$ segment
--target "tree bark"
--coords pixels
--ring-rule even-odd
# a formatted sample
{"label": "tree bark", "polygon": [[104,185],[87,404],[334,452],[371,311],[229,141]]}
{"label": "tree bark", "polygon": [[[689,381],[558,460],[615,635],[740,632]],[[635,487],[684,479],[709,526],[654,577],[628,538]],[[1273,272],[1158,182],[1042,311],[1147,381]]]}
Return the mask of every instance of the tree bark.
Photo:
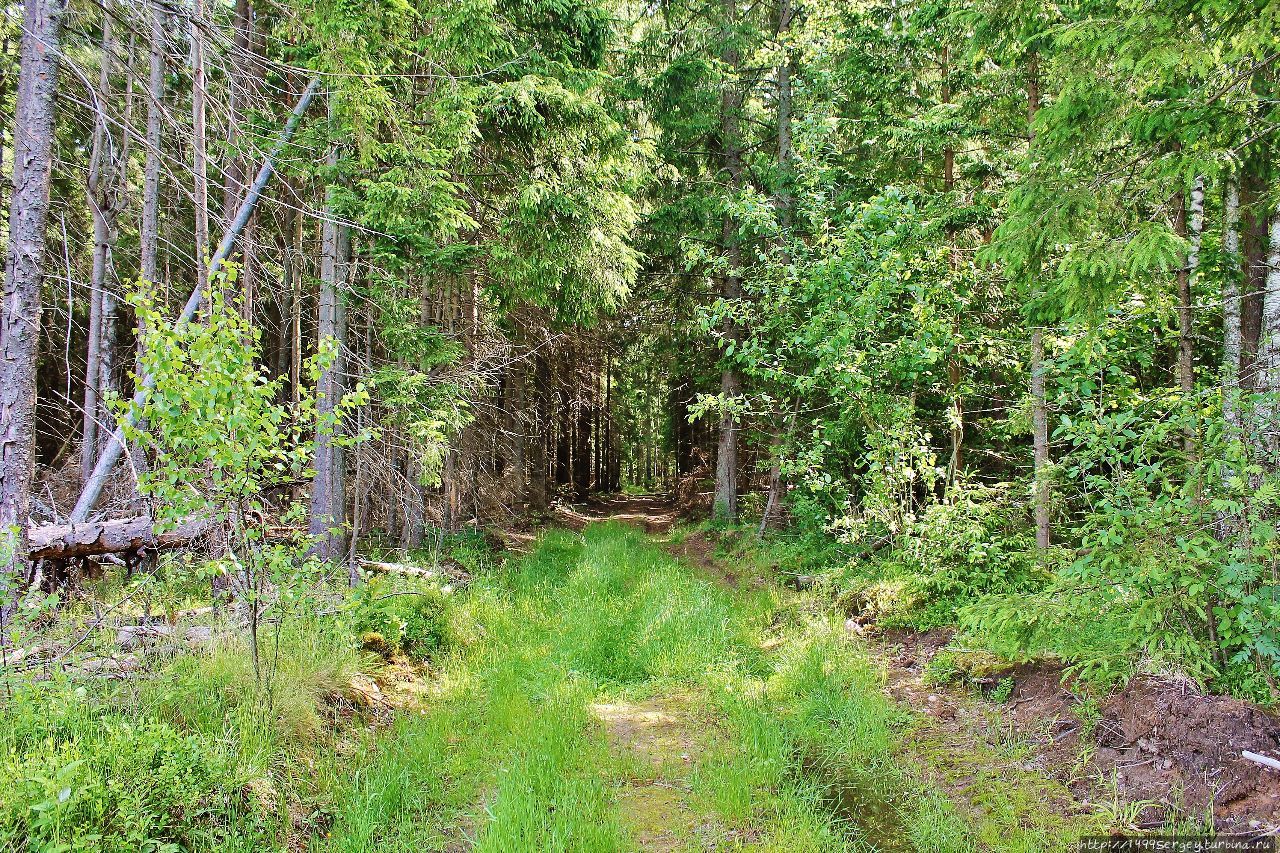
{"label": "tree bark", "polygon": [[[1260,335],[1256,360],[1254,390],[1268,394],[1280,393],[1280,207],[1272,212],[1269,224],[1269,247],[1267,257],[1267,269],[1262,304]],[[1276,432],[1280,427],[1280,416],[1275,399],[1259,403],[1257,422],[1253,431],[1253,438],[1258,454],[1256,458],[1273,471],[1277,466],[1277,451],[1280,447]]]}
{"label": "tree bark", "polygon": [[103,10],[98,90],[95,97],[94,128],[86,188],[86,202],[93,222],[92,269],[90,284],[90,310],[84,390],[81,459],[81,484],[86,483],[96,462],[99,449],[99,433],[109,434],[110,417],[103,404],[104,393],[110,386],[113,373],[116,312],[116,296],[109,278],[119,203],[118,158],[107,112],[113,101],[112,83],[114,48],[112,33],[112,10],[108,4]]}
{"label": "tree bark", "polygon": [[1050,492],[1047,480],[1047,470],[1050,463],[1044,357],[1043,330],[1038,327],[1033,330],[1031,340],[1031,387],[1033,402],[1033,441],[1035,492],[1035,516],[1037,545],[1042,549],[1048,549],[1050,542]]}
{"label": "tree bark", "polygon": [[159,228],[160,190],[162,161],[161,157],[163,108],[165,92],[165,35],[163,6],[156,2],[151,9],[147,118],[146,136],[147,144],[144,169],[144,183],[140,229],[140,274],[143,279],[154,284],[158,282]]}
{"label": "tree bark", "polygon": [[211,528],[207,518],[187,518],[174,527],[158,533],[150,516],[139,516],[130,518],[71,525],[43,525],[32,528],[30,532],[30,558],[35,559],[65,559],[113,553],[129,552],[152,548],[181,547]]}
{"label": "tree bark", "polygon": [[534,422],[531,426],[528,445],[529,476],[527,482],[527,502],[530,513],[539,514],[546,512],[548,492],[547,482],[548,476],[547,446],[554,423],[550,409],[550,374],[545,356],[538,354],[534,356],[535,386],[533,390],[535,413]]}
{"label": "tree bark", "polygon": [[253,26],[253,10],[250,0],[236,0],[235,4],[232,46],[233,51],[228,82],[228,109],[227,142],[229,154],[224,172],[223,199],[223,221],[229,221],[243,197],[245,189],[245,168],[243,155],[237,150],[244,107],[248,100],[249,83],[252,74]]}
{"label": "tree bark", "polygon": [[[318,385],[317,414],[323,419],[333,417],[342,388],[341,378],[344,367],[345,315],[343,301],[348,269],[349,228],[339,220],[331,191],[322,228],[322,245],[318,323],[317,334],[321,340],[330,339],[338,346],[334,362],[322,372]],[[309,532],[315,539],[311,552],[324,559],[337,559],[345,553],[345,536],[341,530],[345,522],[345,497],[342,449],[334,443],[335,435],[322,427],[316,432],[313,465],[315,474],[312,485]],[[327,157],[330,170],[336,169],[339,161],[338,149],[334,146]]]}
{"label": "tree bark", "polygon": [[[1180,389],[1184,399],[1189,401],[1194,393],[1194,339],[1193,286],[1198,273],[1199,259],[1203,230],[1205,185],[1203,176],[1197,176],[1192,189],[1189,212],[1184,204],[1182,192],[1177,194],[1175,204],[1175,227],[1181,235],[1190,242],[1187,262],[1177,275],[1178,294],[1179,340],[1178,368]],[[1195,451],[1195,431],[1189,427],[1184,434],[1184,451],[1190,455]]]}
{"label": "tree bark", "polygon": [[1251,390],[1254,386],[1255,362],[1259,347],[1262,326],[1263,297],[1265,289],[1268,219],[1265,206],[1268,190],[1265,174],[1269,171],[1264,153],[1257,153],[1246,159],[1240,181],[1240,196],[1243,266],[1241,301],[1241,359],[1239,376],[1242,389]]}
{"label": "tree bark", "polygon": [[572,472],[572,484],[574,495],[577,500],[583,500],[589,495],[591,484],[591,445],[593,394],[590,383],[594,376],[589,367],[581,363],[575,366],[574,381],[578,389],[575,411]]}
{"label": "tree bark", "polygon": [[[11,78],[8,72],[10,65],[10,40],[7,32],[0,40],[0,105],[7,102]],[[9,131],[8,124],[8,116],[0,116],[0,177],[9,175],[5,161],[6,143],[6,137]],[[7,180],[0,179],[0,210],[7,210],[9,185]],[[7,222],[0,218],[0,241],[4,241],[4,231],[7,227]]]}
{"label": "tree bark", "polygon": [[[950,436],[951,450],[948,468],[948,487],[953,486],[960,478],[963,464],[964,420],[964,402],[961,390],[963,371],[960,359],[960,322],[958,313],[953,322],[952,349],[948,359],[948,379],[952,401],[950,415]],[[949,140],[943,149],[943,191],[948,197],[948,203],[955,187],[955,151]],[[941,60],[941,71],[942,77],[941,98],[942,104],[950,104],[952,97],[950,74],[950,48],[944,45]],[[949,268],[954,275],[958,272],[959,258],[955,226],[948,224],[947,229],[948,259]]]}
{"label": "tree bark", "polygon": [[[1046,550],[1050,544],[1050,486],[1047,478],[1050,461],[1050,450],[1045,375],[1043,329],[1038,324],[1032,330],[1030,354],[1031,388],[1033,407],[1032,411],[1034,495],[1036,535],[1038,547]],[[1039,108],[1040,96],[1038,66],[1038,57],[1033,53],[1029,56],[1027,84],[1027,133],[1029,146],[1035,139],[1034,120]]]}
{"label": "tree bark", "polygon": [[[741,144],[740,124],[743,99],[738,74],[741,58],[733,31],[737,21],[737,0],[725,0],[723,6],[727,30],[721,57],[730,77],[722,82],[720,142],[729,198],[725,201],[732,204],[742,186],[744,169]],[[723,521],[736,522],[738,515],[738,487],[737,480],[739,425],[731,409],[726,408],[720,419],[717,453],[713,516]],[[720,285],[722,299],[731,303],[742,298],[739,268],[741,263],[735,218],[727,212],[723,216],[721,237],[726,266]],[[735,367],[729,362],[722,368],[720,392],[723,402],[730,406],[741,390],[741,380]],[[731,317],[726,317],[722,325],[722,335],[727,345],[740,343],[741,329]]]}
{"label": "tree bark", "polygon": [[[274,162],[291,138],[318,89],[318,79],[313,79],[297,102],[269,155],[264,159],[245,199],[223,237],[208,266],[209,270],[216,270],[229,255],[238,237],[274,172]],[[118,426],[97,462],[92,475],[83,489],[69,518],[74,523],[86,521],[96,502],[106,479],[124,447],[125,424]],[[180,324],[194,317],[205,291],[197,285],[189,296],[175,323]],[[154,387],[154,380],[147,376],[140,376],[140,387],[136,389],[133,400],[135,406],[143,404],[148,389]],[[130,414],[126,424],[136,425]]]}
{"label": "tree bark", "polygon": [[14,151],[13,192],[9,217],[9,236],[0,312],[0,572],[0,606],[7,612],[16,599],[15,576],[26,576],[31,483],[33,474],[36,389],[35,374],[40,324],[42,268],[45,250],[45,224],[48,213],[52,147],[61,32],[67,0],[25,0],[18,91],[14,122]]}
{"label": "tree bark", "polygon": [[794,16],[793,0],[780,0],[777,36],[781,43],[782,59],[776,69],[777,91],[776,95],[777,151],[779,175],[774,199],[783,239],[787,239],[794,222],[794,197],[793,193],[794,167],[792,93],[792,71],[793,57],[787,40]]}
{"label": "tree bark", "polygon": [[204,12],[203,0],[193,0],[192,14],[189,32],[192,70],[192,137],[195,270],[198,288],[202,299],[208,299],[209,271],[207,267],[209,236],[206,103],[207,97],[206,67],[203,38],[198,27]]}
{"label": "tree bark", "polygon": [[1223,311],[1223,352],[1222,375],[1224,420],[1229,428],[1238,429],[1240,425],[1239,399],[1241,356],[1241,339],[1240,196],[1239,177],[1234,172],[1227,177],[1224,197],[1222,247],[1226,258],[1226,269],[1222,289]]}

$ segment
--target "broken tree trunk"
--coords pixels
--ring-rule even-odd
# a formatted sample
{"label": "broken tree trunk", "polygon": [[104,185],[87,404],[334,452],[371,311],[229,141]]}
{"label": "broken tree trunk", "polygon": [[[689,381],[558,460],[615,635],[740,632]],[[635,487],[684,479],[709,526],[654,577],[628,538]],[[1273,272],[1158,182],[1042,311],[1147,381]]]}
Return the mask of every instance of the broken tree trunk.
{"label": "broken tree trunk", "polygon": [[66,559],[114,553],[135,552],[147,549],[182,547],[211,527],[208,518],[188,518],[173,528],[157,533],[152,519],[148,516],[137,516],[132,518],[90,523],[43,525],[31,528],[29,532],[30,559]]}
{"label": "broken tree trunk", "polygon": [[[212,275],[230,255],[239,234],[245,226],[274,170],[274,161],[288,144],[302,116],[313,99],[319,84],[318,78],[312,80],[293,109],[272,151],[265,159],[246,197],[208,266],[208,273]],[[93,508],[114,465],[124,449],[126,426],[136,426],[134,415],[127,416],[127,424],[119,425],[103,450],[69,518],[74,523],[85,522]],[[174,325],[190,321],[200,304],[202,291],[198,286],[192,293]],[[145,401],[147,392],[154,386],[154,379],[142,376],[141,386],[133,398],[136,407]]]}

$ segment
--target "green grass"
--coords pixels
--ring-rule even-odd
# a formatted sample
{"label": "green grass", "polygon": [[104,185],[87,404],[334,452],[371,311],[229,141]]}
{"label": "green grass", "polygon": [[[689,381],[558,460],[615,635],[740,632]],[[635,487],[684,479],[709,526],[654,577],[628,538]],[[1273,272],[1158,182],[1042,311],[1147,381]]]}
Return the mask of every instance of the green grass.
{"label": "green grass", "polygon": [[[479,573],[468,592],[432,604],[430,616],[447,624],[448,643],[435,649],[420,705],[376,726],[338,700],[353,674],[377,664],[357,650],[353,624],[301,621],[283,630],[268,686],[257,686],[242,642],[178,657],[155,677],[92,696],[69,685],[38,687],[5,706],[0,722],[0,779],[20,792],[0,805],[0,849],[13,849],[24,833],[67,849],[262,850],[307,847],[319,853],[440,850],[605,852],[636,850],[645,832],[669,828],[677,848],[770,851],[951,851],[1064,849],[1079,822],[1042,812],[1043,791],[969,755],[944,753],[947,746],[882,694],[880,672],[817,598],[748,583],[736,590],[675,559],[637,529],[606,522],[580,533],[546,531],[532,552]],[[682,716],[682,741],[658,768],[612,743],[592,704],[661,702]],[[966,764],[978,786],[955,785]]]}
{"label": "green grass", "polygon": [[333,723],[323,712],[362,663],[348,638],[324,624],[295,623],[283,633],[266,682],[258,686],[244,642],[228,641],[205,653],[180,655],[146,680],[76,684],[61,680],[23,685],[0,708],[0,806],[0,850],[167,851],[259,850],[287,837],[290,801],[317,790],[316,779],[333,779],[333,774],[314,775],[305,768]]}
{"label": "green grass", "polygon": [[[579,535],[559,530],[544,534],[534,551],[478,581],[453,614],[476,639],[444,663],[441,695],[421,713],[403,721],[366,766],[337,812],[325,849],[349,851],[440,849],[454,840],[471,839],[480,850],[635,850],[628,819],[616,806],[615,793],[630,780],[649,780],[652,771],[610,751],[600,726],[589,713],[589,703],[652,696],[687,696],[700,747],[689,772],[688,803],[704,833],[684,840],[692,850],[720,839],[718,849],[797,851],[971,851],[1003,833],[1039,841],[1017,849],[1056,850],[1073,835],[1071,825],[1039,829],[1047,820],[1017,807],[1025,798],[1003,778],[987,778],[989,816],[980,808],[962,810],[905,762],[913,717],[883,696],[880,675],[861,649],[809,599],[786,599],[777,589],[737,592],[675,560],[634,528],[602,523]],[[784,638],[772,653],[761,649],[765,635]]]}

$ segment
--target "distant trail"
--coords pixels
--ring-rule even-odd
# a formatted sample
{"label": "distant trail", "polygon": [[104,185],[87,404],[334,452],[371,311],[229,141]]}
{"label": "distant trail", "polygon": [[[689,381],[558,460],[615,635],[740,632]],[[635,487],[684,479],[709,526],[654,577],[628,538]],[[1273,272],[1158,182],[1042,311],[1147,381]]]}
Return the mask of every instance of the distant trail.
{"label": "distant trail", "polygon": [[666,533],[674,526],[677,516],[673,503],[668,495],[617,495],[608,497],[600,496],[593,497],[581,505],[563,505],[557,508],[556,517],[575,529],[581,529],[590,523],[607,520],[611,520],[634,525],[648,533]]}

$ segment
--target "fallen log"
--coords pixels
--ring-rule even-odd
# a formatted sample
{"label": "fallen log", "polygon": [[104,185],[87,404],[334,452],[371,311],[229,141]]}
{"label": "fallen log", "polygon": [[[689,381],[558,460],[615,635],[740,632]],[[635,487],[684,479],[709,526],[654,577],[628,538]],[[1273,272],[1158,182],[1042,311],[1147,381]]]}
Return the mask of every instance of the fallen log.
{"label": "fallen log", "polygon": [[43,525],[31,528],[29,533],[31,558],[56,560],[107,554],[180,547],[209,529],[210,524],[207,518],[192,518],[182,521],[176,526],[157,533],[152,519],[148,516],[138,516],[124,519],[59,525]]}
{"label": "fallen log", "polygon": [[365,560],[360,560],[360,566],[367,571],[383,574],[392,574],[404,576],[429,578],[440,577],[441,573],[437,571],[426,569],[413,565]]}
{"label": "fallen log", "polygon": [[129,651],[164,640],[178,640],[190,645],[198,645],[210,643],[214,637],[213,628],[208,626],[192,626],[182,627],[166,625],[128,625],[117,627],[116,643],[122,650]]}

